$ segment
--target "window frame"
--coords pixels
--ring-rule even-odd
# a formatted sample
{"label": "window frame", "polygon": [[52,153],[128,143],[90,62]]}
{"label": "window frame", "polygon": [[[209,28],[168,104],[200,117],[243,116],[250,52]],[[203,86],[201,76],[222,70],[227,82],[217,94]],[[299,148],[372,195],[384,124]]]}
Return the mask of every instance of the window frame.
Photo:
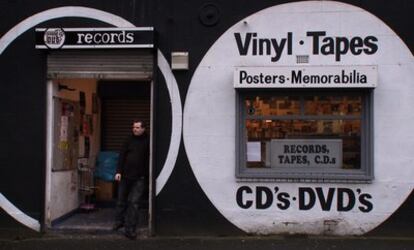
{"label": "window frame", "polygon": [[[336,89],[236,89],[236,178],[240,180],[262,181],[299,182],[365,182],[371,182],[374,178],[373,155],[373,89],[347,89],[340,88]],[[360,95],[362,98],[362,106],[361,113],[358,117],[361,122],[361,137],[360,141],[361,153],[361,169],[327,169],[327,167],[321,167],[304,169],[303,167],[291,168],[278,168],[254,169],[246,167],[246,141],[247,143],[246,122],[247,119],[255,119],[255,115],[247,115],[244,100],[249,96],[299,96],[301,101],[300,105],[301,115],[267,116],[262,116],[261,120],[271,119],[275,117],[279,117],[275,120],[320,120],[324,119],[333,120],[344,119],[344,116],[336,115],[304,115],[304,96],[327,95],[333,96],[354,95]],[[355,119],[355,115],[346,115],[347,119],[351,119]]]}

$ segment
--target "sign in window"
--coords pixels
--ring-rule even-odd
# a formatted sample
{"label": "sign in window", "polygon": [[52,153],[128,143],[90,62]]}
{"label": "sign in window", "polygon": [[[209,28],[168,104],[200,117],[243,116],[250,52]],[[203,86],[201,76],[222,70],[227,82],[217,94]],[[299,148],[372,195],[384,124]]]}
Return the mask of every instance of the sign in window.
{"label": "sign in window", "polygon": [[289,91],[277,92],[239,92],[239,136],[237,142],[239,157],[236,173],[237,177],[244,178],[313,179],[326,181],[337,180],[372,180],[371,151],[370,135],[372,128],[370,121],[370,91],[351,91],[333,92],[323,91],[313,92],[297,91],[293,92]]}

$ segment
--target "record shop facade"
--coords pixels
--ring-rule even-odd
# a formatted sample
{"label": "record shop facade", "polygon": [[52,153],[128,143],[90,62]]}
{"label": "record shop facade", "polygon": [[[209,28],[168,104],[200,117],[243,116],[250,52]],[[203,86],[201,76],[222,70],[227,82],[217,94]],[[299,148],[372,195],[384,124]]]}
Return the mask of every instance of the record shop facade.
{"label": "record shop facade", "polygon": [[[384,2],[380,4],[375,1],[246,1],[236,6],[226,1],[178,1],[161,2],[128,0],[117,3],[98,1],[84,5],[76,1],[61,3],[20,1],[3,3],[0,30],[0,68],[2,77],[0,158],[1,162],[0,225],[1,230],[25,229],[34,231],[108,229],[105,225],[95,229],[93,218],[101,217],[100,222],[111,223],[118,185],[112,179],[120,147],[130,132],[131,121],[136,118],[145,122],[150,142],[150,174],[147,197],[140,205],[140,227],[143,233],[151,235],[237,235],[260,234],[362,235],[392,225],[388,221],[404,221],[414,208],[414,199],[411,193],[414,185],[414,116],[412,111],[414,91],[413,35],[408,24],[414,5],[409,1]],[[82,217],[88,227],[69,224]]]}

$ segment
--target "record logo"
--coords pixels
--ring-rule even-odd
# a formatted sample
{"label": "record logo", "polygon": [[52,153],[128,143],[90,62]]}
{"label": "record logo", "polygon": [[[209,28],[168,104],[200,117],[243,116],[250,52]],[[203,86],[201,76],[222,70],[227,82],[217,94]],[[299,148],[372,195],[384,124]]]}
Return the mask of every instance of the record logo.
{"label": "record logo", "polygon": [[51,49],[56,49],[61,48],[65,41],[65,35],[64,31],[60,28],[54,28],[50,29],[47,29],[44,34],[44,42],[47,47]]}

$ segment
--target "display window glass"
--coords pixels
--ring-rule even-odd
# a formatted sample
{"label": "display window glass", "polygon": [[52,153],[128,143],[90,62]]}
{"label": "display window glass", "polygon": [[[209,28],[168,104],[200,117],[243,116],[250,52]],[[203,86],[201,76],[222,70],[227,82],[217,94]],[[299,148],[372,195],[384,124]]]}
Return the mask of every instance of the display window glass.
{"label": "display window glass", "polygon": [[314,91],[297,90],[293,91],[238,91],[238,111],[239,115],[238,122],[239,133],[237,138],[238,158],[236,176],[242,178],[310,179],[324,181],[343,180],[366,181],[372,179],[371,152],[370,142],[372,127],[370,123],[371,111],[371,92],[367,90],[351,91],[347,90],[335,91]]}

